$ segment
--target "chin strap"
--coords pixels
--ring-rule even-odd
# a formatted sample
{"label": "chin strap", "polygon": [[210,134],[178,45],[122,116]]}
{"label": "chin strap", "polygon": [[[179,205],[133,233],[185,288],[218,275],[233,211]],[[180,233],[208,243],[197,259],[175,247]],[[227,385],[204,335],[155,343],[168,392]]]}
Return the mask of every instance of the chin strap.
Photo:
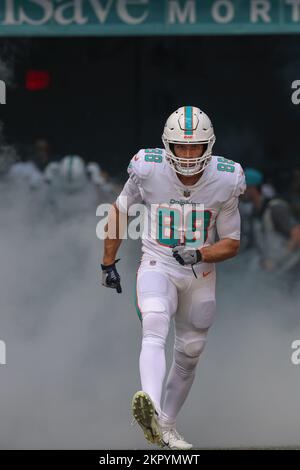
{"label": "chin strap", "polygon": [[[197,264],[202,261],[202,255],[201,251],[197,249],[196,251],[197,257],[197,259],[195,263],[193,264]],[[198,279],[196,274],[194,270],[194,266],[192,263],[191,267],[194,275],[196,279]]]}
{"label": "chin strap", "polygon": [[197,280],[197,276],[194,270],[194,268],[192,264],[191,266],[192,270],[195,277]]}

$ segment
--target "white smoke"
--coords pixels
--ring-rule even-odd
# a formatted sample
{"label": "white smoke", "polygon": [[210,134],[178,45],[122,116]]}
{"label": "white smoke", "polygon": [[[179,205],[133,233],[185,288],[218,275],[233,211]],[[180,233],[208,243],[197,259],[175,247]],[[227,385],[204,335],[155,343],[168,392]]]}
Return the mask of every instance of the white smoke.
{"label": "white smoke", "polygon": [[[134,442],[134,434],[129,434],[124,440],[124,431],[130,423],[128,399],[138,386],[136,371],[131,358],[138,353],[138,335],[140,327],[130,304],[129,295],[120,296],[100,286],[100,257],[102,249],[101,243],[96,237],[96,205],[90,207],[90,212],[58,224],[50,217],[43,217],[38,221],[32,212],[32,194],[23,189],[19,191],[3,181],[1,191],[1,215],[0,248],[1,267],[0,272],[0,338],[7,343],[7,364],[1,367],[0,407],[2,416],[0,431],[1,448],[75,448],[104,447],[115,441],[124,448]],[[130,252],[130,245],[123,250],[125,259],[122,264],[124,292],[132,291],[134,275],[128,256]],[[124,337],[130,337],[136,331],[136,342],[124,341]],[[125,426],[120,426],[120,418]],[[113,439],[116,431],[117,440]]]}
{"label": "white smoke", "polygon": [[[11,183],[1,181],[0,280],[0,338],[7,343],[7,364],[0,367],[0,440],[2,449],[57,448],[129,448],[148,448],[138,427],[132,429],[130,405],[132,394],[140,388],[138,365],[141,336],[141,326],[134,309],[133,297],[135,274],[140,256],[139,242],[124,241],[120,251],[121,260],[118,264],[122,279],[123,295],[100,286],[102,243],[96,237],[95,204],[91,204],[89,211],[57,223],[47,206],[40,217],[35,217],[37,205],[32,202],[40,194],[13,187]],[[218,293],[218,317],[210,333],[207,346],[200,363],[191,393],[178,418],[178,429],[198,447],[228,447],[299,446],[299,404],[300,368],[291,364],[291,342],[300,338],[299,297],[287,297],[279,290],[264,287],[259,278],[247,270],[248,261],[241,257],[219,266]],[[170,338],[168,360],[172,343]]]}

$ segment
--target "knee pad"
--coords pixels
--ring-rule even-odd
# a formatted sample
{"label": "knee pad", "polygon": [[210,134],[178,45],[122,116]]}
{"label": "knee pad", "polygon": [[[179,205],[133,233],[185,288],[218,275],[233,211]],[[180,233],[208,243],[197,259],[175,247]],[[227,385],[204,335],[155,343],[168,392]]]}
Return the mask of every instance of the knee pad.
{"label": "knee pad", "polygon": [[140,300],[139,306],[143,314],[143,316],[145,316],[149,313],[155,313],[162,314],[160,313],[166,314],[167,312],[166,304],[163,298],[159,297],[157,297],[143,296]]}
{"label": "knee pad", "polygon": [[142,323],[143,331],[143,342],[147,342],[156,343],[164,346],[169,330],[169,326],[170,320],[165,307],[163,300],[156,298],[151,298],[147,299],[144,299],[142,305],[143,319]]}
{"label": "knee pad", "polygon": [[190,320],[194,328],[201,329],[208,329],[212,324],[214,320],[216,309],[216,303],[214,299],[202,301],[197,302],[196,299],[192,305],[190,315]]}
{"label": "knee pad", "polygon": [[207,331],[197,331],[188,331],[184,332],[178,331],[176,335],[175,344],[175,349],[188,357],[192,358],[196,358],[198,359],[204,349],[206,342]]}
{"label": "knee pad", "polygon": [[187,356],[194,358],[198,358],[202,352],[205,346],[205,339],[201,338],[187,342],[184,346],[184,351]]}
{"label": "knee pad", "polygon": [[184,354],[189,357],[194,358],[199,358],[199,357],[204,349],[206,341],[206,340],[202,338],[186,341],[182,340],[176,340],[176,342],[175,346],[176,350]]}

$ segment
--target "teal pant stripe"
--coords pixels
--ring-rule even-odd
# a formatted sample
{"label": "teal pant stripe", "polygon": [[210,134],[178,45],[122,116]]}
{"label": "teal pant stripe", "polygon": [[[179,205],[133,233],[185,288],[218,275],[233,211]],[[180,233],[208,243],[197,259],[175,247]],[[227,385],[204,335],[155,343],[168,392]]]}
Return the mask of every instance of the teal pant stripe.
{"label": "teal pant stripe", "polygon": [[134,293],[134,302],[136,311],[139,318],[142,323],[142,315],[138,305],[137,292],[137,280],[135,280]]}

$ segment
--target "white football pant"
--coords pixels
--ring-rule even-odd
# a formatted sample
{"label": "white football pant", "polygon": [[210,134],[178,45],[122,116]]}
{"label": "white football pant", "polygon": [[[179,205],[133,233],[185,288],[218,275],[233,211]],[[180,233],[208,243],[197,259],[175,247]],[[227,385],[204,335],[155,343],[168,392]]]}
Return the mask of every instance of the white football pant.
{"label": "white football pant", "polygon": [[[175,424],[176,417],[186,399],[194,379],[196,367],[200,356],[204,348],[208,331],[213,322],[216,308],[215,295],[215,283],[216,277],[214,264],[209,272],[199,272],[197,280],[190,269],[183,268],[180,264],[176,267],[151,258],[144,257],[137,272],[136,301],[136,306],[142,322],[143,333],[142,344],[139,363],[142,388],[151,397],[160,416],[160,420],[167,424]],[[166,372],[165,345],[171,318],[175,319],[175,341],[172,365],[166,382],[164,402],[161,409],[161,397]]]}

